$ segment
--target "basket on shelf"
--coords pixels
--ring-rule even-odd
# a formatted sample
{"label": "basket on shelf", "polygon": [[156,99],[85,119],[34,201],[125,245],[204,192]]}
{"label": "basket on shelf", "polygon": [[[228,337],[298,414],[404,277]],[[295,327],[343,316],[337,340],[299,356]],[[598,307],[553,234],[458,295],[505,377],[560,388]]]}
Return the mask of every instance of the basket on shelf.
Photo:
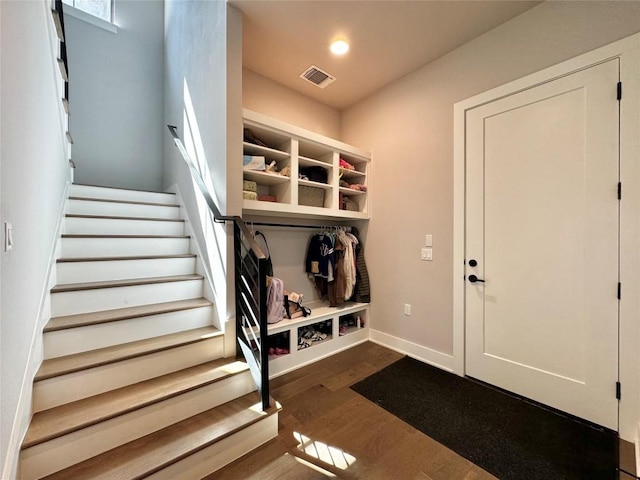
{"label": "basket on shelf", "polygon": [[339,195],[339,203],[340,207],[338,207],[342,210],[355,211],[359,211],[359,204],[355,201],[351,199],[347,196],[341,193]]}
{"label": "basket on shelf", "polygon": [[300,185],[298,192],[298,204],[302,205],[320,207],[324,207],[324,194],[325,192],[323,188],[312,187],[304,185]]}

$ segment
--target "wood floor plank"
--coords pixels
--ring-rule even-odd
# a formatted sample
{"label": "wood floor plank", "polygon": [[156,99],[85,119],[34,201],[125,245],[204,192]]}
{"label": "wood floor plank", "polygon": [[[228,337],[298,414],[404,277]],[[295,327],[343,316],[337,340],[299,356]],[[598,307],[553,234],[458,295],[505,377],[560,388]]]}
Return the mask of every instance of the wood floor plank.
{"label": "wood floor plank", "polygon": [[57,376],[132,358],[142,355],[213,338],[223,334],[216,327],[210,326],[160,336],[152,338],[80,353],[44,360],[36,374],[34,381],[38,381]]}
{"label": "wood floor plank", "polygon": [[143,407],[228,377],[247,370],[246,363],[222,359],[193,367],[97,395],[47,410],[35,414],[23,443],[23,449],[57,437]]}
{"label": "wood floor plank", "polygon": [[205,278],[201,275],[195,274],[187,274],[183,275],[178,275],[158,277],[148,277],[136,279],[116,280],[89,282],[62,284],[54,286],[51,290],[51,293],[55,293],[90,290],[105,288],[112,288],[153,284],[199,280]]}
{"label": "wood floor plank", "polygon": [[183,300],[116,309],[55,317],[51,318],[43,330],[45,333],[55,331],[105,323],[142,317],[191,309],[211,306],[212,302],[204,298]]}
{"label": "wood floor plank", "polygon": [[[324,479],[330,477],[348,479],[387,480],[496,480],[493,476],[358,394],[349,388],[351,381],[367,374],[371,368],[379,370],[404,356],[372,342],[367,342],[275,379],[272,383],[273,396],[282,404],[279,435],[275,441],[256,450],[209,476],[205,480],[241,480]],[[339,452],[354,457],[355,461],[344,469],[338,468],[339,461],[316,458],[298,448],[300,434],[312,440],[319,451],[332,452],[340,458]],[[320,471],[303,466],[300,459],[318,467]]]}

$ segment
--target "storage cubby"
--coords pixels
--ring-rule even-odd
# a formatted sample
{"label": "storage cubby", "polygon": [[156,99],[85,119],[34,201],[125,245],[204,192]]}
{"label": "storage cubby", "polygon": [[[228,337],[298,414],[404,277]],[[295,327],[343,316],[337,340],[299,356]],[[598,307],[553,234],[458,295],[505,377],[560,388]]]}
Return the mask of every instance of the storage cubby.
{"label": "storage cubby", "polygon": [[[243,203],[243,218],[248,221],[271,223],[286,231],[286,218],[294,219],[298,226],[308,218],[324,225],[342,225],[351,220],[361,221],[370,219],[369,197],[371,154],[341,142],[249,110],[243,109],[244,136],[243,155],[264,156],[266,166],[275,161],[277,173],[243,169],[243,180],[255,182],[258,198],[269,197],[272,201],[244,198]],[[367,340],[369,336],[368,331],[369,303],[348,302],[338,307],[332,307],[324,300],[303,301],[304,306],[311,309],[310,316],[286,319],[268,326],[269,374],[274,377],[308,364]],[[273,273],[287,279],[284,284],[309,299],[318,298],[312,291],[305,291],[304,258],[298,258],[291,247],[300,252],[305,248],[308,236],[305,232],[304,239],[295,234],[276,235],[278,241],[269,243],[271,250],[276,252]]]}
{"label": "storage cubby", "polygon": [[268,336],[268,351],[270,360],[276,358],[278,358],[283,355],[289,355],[291,351],[291,337],[289,331],[284,331],[270,336]]}
{"label": "storage cubby", "polygon": [[330,319],[299,327],[298,328],[298,350],[300,350],[311,347],[325,341],[332,339],[333,327],[332,329],[333,319]]}
{"label": "storage cubby", "polygon": [[[362,342],[368,339],[368,320],[369,304],[363,303],[348,302],[340,307],[330,307],[325,301],[315,301],[304,304],[312,310],[310,316],[284,320],[268,326],[270,346],[272,340],[282,342],[282,338],[289,339],[289,354],[271,355],[269,365],[270,377],[275,377]],[[355,318],[356,324],[348,327],[346,332],[340,333],[340,325],[343,320],[347,323],[352,314]],[[360,324],[356,323],[360,317]],[[284,333],[285,337],[278,337]]]}
{"label": "storage cubby", "polygon": [[264,145],[257,145],[245,140],[243,144],[245,155],[263,155],[266,163],[275,162],[279,172],[285,170],[288,176],[254,171],[244,171],[243,178],[257,182],[260,197],[266,196],[275,202],[247,198],[243,200],[243,210],[245,214],[338,219],[368,219],[370,214],[368,199],[370,154],[355,147],[245,109],[243,113],[245,133],[249,131],[251,136]]}
{"label": "storage cubby", "polygon": [[366,318],[366,313],[365,309],[360,311],[344,315],[339,316],[339,336],[344,336],[353,333],[357,331],[361,328],[365,328],[367,323]]}

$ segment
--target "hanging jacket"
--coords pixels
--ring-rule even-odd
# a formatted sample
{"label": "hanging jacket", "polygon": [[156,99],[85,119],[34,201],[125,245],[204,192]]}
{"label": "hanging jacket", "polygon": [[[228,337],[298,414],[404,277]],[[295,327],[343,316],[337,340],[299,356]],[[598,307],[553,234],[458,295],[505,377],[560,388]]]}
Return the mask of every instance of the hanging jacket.
{"label": "hanging jacket", "polygon": [[369,278],[364,256],[364,247],[362,243],[359,239],[359,235],[358,230],[352,226],[351,233],[358,239],[358,243],[355,248],[356,254],[356,284],[354,296],[355,301],[363,303],[370,303],[371,298]]}

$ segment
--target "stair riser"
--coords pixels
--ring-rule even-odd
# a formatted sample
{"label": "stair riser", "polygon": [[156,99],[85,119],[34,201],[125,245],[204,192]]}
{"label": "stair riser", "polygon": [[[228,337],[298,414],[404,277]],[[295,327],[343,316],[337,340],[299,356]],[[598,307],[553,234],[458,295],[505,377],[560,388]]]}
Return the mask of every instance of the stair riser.
{"label": "stair riser", "polygon": [[[276,437],[278,433],[278,413],[265,417],[265,418],[177,462],[172,464],[166,468],[146,477],[145,480],[191,480],[195,478],[201,478],[218,470]],[[107,480],[106,476],[97,478]]]}
{"label": "stair riser", "polygon": [[203,280],[183,281],[130,286],[54,293],[51,296],[51,306],[52,316],[57,316],[84,313],[157,303],[198,298],[202,296],[203,290]]}
{"label": "stair riser", "polygon": [[40,478],[118,446],[163,428],[255,390],[250,374],[246,372],[152,405],[83,429],[24,450],[21,455],[21,472],[24,479]]}
{"label": "stair riser", "polygon": [[223,354],[223,339],[221,335],[207,340],[109,364],[40,381],[34,383],[33,395],[34,411],[40,411],[118,388],[163,375],[220,358]]}
{"label": "stair riser", "polygon": [[124,320],[48,332],[44,334],[43,345],[45,359],[63,356],[155,337],[201,327],[211,326],[213,321],[213,306],[140,317]]}
{"label": "stair riser", "polygon": [[120,189],[99,187],[80,185],[72,185],[70,189],[70,196],[77,197],[107,199],[126,201],[146,202],[153,203],[176,204],[176,196],[172,194],[162,193],[127,190]]}
{"label": "stair riser", "polygon": [[65,220],[65,233],[70,234],[97,234],[130,235],[140,234],[153,235],[182,235],[184,232],[184,222],[168,221],[140,220],[91,218],[73,217],[67,217]]}
{"label": "stair riser", "polygon": [[194,274],[196,270],[196,264],[195,257],[181,258],[144,259],[134,260],[119,260],[79,262],[61,262],[57,264],[57,283],[61,284],[130,279],[139,278]]}
{"label": "stair riser", "polygon": [[127,256],[156,255],[176,255],[189,253],[189,238],[62,238],[62,258],[104,257]]}
{"label": "stair riser", "polygon": [[69,199],[67,213],[71,214],[132,217],[151,218],[176,219],[180,218],[180,208],[170,206],[135,204],[100,201]]}

